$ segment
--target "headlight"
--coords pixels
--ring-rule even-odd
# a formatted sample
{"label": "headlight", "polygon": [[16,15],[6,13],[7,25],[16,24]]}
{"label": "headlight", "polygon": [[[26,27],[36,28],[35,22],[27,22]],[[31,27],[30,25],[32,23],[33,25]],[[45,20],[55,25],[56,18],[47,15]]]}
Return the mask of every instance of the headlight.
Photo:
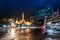
{"label": "headlight", "polygon": [[11,34],[14,34],[15,33],[15,29],[11,29]]}
{"label": "headlight", "polygon": [[32,30],[29,29],[26,29],[25,32],[28,33]]}
{"label": "headlight", "polygon": [[53,33],[55,31],[51,30],[47,30],[48,33]]}

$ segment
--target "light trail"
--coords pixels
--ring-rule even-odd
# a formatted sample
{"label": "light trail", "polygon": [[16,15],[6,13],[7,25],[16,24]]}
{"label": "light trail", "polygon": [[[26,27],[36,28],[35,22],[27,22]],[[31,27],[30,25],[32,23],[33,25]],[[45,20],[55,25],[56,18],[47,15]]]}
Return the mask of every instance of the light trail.
{"label": "light trail", "polygon": [[35,29],[43,28],[45,27],[17,27],[19,30],[19,28],[22,29],[29,29],[27,28],[31,29]]}

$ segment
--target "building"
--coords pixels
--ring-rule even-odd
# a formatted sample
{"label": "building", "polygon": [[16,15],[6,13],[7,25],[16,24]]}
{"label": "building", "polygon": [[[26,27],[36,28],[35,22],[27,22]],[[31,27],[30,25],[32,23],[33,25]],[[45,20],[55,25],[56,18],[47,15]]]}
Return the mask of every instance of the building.
{"label": "building", "polygon": [[49,18],[47,22],[60,22],[60,18],[59,9],[57,9],[57,11],[53,13],[52,17],[50,19]]}
{"label": "building", "polygon": [[57,30],[60,30],[60,15],[59,10],[58,8],[56,12],[54,12],[54,13],[50,19],[48,19],[47,23],[47,27],[46,28],[48,33],[51,34],[56,33],[54,34],[59,33],[60,33],[60,31]]}
{"label": "building", "polygon": [[20,20],[17,19],[15,22],[17,24],[22,24],[31,25],[32,23],[33,22],[26,21],[24,18],[24,11],[22,14],[22,19]]}

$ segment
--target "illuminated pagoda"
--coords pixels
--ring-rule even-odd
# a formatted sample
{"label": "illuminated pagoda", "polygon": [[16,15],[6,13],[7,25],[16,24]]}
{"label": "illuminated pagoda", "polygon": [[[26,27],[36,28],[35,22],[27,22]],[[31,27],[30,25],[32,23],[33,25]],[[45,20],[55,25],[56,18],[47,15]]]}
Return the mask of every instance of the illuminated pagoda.
{"label": "illuminated pagoda", "polygon": [[32,24],[32,22],[26,21],[24,18],[24,12],[22,12],[22,19],[18,21],[18,18],[15,23],[17,24],[21,24],[30,25]]}

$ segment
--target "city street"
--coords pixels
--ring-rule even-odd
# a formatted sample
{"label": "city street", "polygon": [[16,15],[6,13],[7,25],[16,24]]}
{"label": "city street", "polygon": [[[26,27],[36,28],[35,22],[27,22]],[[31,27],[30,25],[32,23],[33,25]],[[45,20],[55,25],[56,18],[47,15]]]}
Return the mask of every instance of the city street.
{"label": "city street", "polygon": [[0,0],[0,40],[60,40],[60,0]]}

